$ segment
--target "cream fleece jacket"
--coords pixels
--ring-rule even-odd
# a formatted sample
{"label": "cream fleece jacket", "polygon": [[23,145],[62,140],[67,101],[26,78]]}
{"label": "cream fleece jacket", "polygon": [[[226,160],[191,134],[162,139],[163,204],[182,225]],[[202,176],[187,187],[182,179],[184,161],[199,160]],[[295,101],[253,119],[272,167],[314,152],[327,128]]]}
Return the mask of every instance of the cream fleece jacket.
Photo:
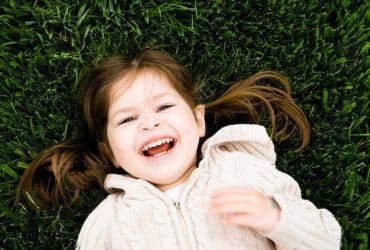
{"label": "cream fleece jacket", "polygon": [[[137,250],[148,249],[152,250],[197,249],[227,250],[234,249],[340,249],[341,228],[334,217],[328,210],[316,208],[311,202],[302,199],[298,184],[289,176],[279,171],[275,167],[276,157],[273,144],[263,127],[256,125],[232,125],[223,128],[205,142],[202,147],[203,158],[200,162],[198,168],[193,171],[181,196],[180,203],[175,203],[167,196],[151,184],[143,180],[121,175],[111,174],[107,176],[105,184],[106,190],[111,193],[87,218],[81,230],[77,243],[77,249],[132,249]],[[249,228],[224,225],[220,220],[208,211],[209,196],[214,190],[229,186],[237,186],[253,188],[275,199],[281,208],[281,214],[279,222],[271,232],[263,235]]]}

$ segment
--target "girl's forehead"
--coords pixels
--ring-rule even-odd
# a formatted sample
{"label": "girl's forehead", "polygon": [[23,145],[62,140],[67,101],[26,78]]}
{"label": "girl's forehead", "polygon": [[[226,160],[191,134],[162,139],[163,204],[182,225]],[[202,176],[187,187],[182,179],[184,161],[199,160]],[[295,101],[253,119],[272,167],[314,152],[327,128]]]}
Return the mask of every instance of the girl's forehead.
{"label": "girl's forehead", "polygon": [[162,94],[166,92],[179,95],[173,84],[165,74],[151,69],[149,69],[136,72],[130,73],[126,75],[114,83],[110,89],[110,96],[109,94],[110,103],[114,102],[118,98],[124,96],[130,97],[135,96],[139,96],[143,97],[154,95]]}

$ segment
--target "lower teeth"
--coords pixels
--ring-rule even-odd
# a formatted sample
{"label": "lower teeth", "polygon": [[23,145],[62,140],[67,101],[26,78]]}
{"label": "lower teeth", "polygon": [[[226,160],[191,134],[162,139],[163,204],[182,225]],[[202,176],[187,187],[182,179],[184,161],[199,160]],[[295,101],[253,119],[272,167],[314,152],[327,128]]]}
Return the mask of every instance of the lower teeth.
{"label": "lower teeth", "polygon": [[153,155],[153,157],[159,157],[167,153],[169,151],[165,151],[161,152],[157,154]]}

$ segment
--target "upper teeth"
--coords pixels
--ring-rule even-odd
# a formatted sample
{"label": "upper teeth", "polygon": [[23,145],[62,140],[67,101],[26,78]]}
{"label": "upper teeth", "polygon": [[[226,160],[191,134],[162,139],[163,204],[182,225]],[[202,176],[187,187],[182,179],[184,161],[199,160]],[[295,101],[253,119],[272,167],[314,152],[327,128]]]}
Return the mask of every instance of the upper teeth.
{"label": "upper teeth", "polygon": [[173,138],[163,138],[165,139],[161,139],[148,144],[144,146],[143,151],[145,151],[151,148],[156,147],[165,143],[169,143],[173,141]]}

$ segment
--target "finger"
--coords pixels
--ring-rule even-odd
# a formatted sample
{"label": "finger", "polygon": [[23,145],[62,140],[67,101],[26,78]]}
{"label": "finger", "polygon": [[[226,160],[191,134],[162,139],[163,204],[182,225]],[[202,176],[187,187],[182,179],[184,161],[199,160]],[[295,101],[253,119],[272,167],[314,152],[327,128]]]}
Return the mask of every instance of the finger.
{"label": "finger", "polygon": [[255,189],[243,187],[233,186],[229,186],[231,187],[226,187],[219,189],[215,190],[211,195],[211,197],[215,197],[232,194],[235,193],[245,194],[246,195],[258,192]]}
{"label": "finger", "polygon": [[253,211],[267,206],[267,204],[270,204],[269,199],[269,198],[260,193],[246,194],[232,193],[228,195],[219,196],[210,199],[210,206],[214,208],[225,205],[226,204],[234,205],[243,204],[247,207],[249,207],[249,211]]}
{"label": "finger", "polygon": [[242,195],[232,194],[234,195],[220,197],[215,199],[211,201],[209,205],[212,212],[216,214],[229,213],[241,213],[260,214],[264,212],[270,212],[275,209],[279,209],[275,202],[271,202],[274,201],[271,197],[267,197],[261,194],[255,195]]}
{"label": "finger", "polygon": [[222,217],[221,220],[224,224],[239,226],[245,226],[253,228],[258,227],[259,222],[252,216],[251,216],[248,214],[240,214],[234,213],[236,214],[230,214],[227,216]]}
{"label": "finger", "polygon": [[212,196],[210,200],[211,204],[217,205],[225,203],[244,202],[248,202],[254,195],[247,194],[243,193],[229,193],[231,194],[218,195],[220,196],[213,197]]}
{"label": "finger", "polygon": [[211,212],[215,214],[215,215],[222,216],[226,214],[243,214],[253,212],[254,209],[249,206],[245,203],[227,203],[217,206],[211,206],[210,208]]}
{"label": "finger", "polygon": [[265,233],[270,231],[275,227],[278,220],[270,218],[262,218],[247,214],[240,214],[234,213],[236,214],[228,214],[227,216],[221,217],[221,218],[222,223],[229,225],[238,226],[244,226],[252,228],[258,231],[258,232]]}

